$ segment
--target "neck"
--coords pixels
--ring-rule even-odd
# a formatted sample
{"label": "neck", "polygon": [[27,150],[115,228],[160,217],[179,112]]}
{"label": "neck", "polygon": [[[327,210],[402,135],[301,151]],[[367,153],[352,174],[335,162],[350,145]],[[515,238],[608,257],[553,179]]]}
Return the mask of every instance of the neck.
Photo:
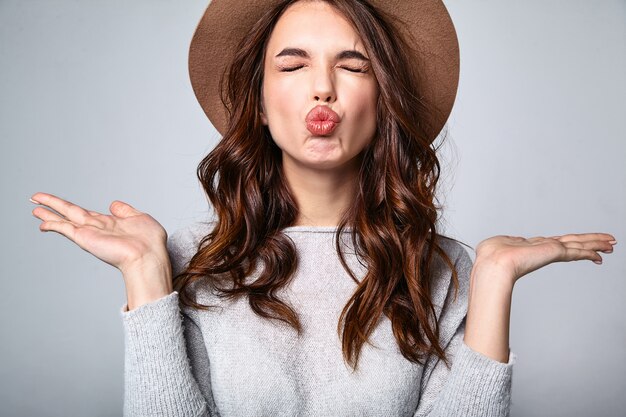
{"label": "neck", "polygon": [[294,226],[337,226],[343,212],[353,203],[358,183],[358,165],[354,164],[350,166],[324,170],[300,166],[290,163],[283,163],[283,172],[298,206],[299,214]]}

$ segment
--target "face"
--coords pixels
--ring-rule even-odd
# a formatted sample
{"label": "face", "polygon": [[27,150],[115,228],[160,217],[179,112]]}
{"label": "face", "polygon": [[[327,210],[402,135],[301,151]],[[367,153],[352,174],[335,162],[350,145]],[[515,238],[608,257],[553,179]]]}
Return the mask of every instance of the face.
{"label": "face", "polygon": [[[307,2],[292,4],[278,20],[271,34],[266,51],[262,92],[262,123],[267,125],[275,142],[281,148],[284,168],[302,167],[325,169],[350,167],[358,169],[357,156],[374,137],[376,126],[376,106],[378,94],[378,86],[369,64],[369,58],[356,31],[340,13],[324,2]],[[319,105],[326,106],[336,112],[340,119],[330,134],[316,130],[306,119],[309,111]]]}

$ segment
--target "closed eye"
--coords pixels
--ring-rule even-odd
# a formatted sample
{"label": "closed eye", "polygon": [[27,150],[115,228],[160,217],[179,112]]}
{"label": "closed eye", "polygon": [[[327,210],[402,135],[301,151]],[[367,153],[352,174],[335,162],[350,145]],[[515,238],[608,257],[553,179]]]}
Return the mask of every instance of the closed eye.
{"label": "closed eye", "polygon": [[298,67],[282,68],[280,69],[282,73],[283,72],[290,72],[294,71],[303,67],[304,66],[296,66]]}
{"label": "closed eye", "polygon": [[341,67],[349,71],[354,72],[363,73],[367,72],[367,69],[359,68]]}
{"label": "closed eye", "polygon": [[[339,67],[345,69],[351,72],[359,73],[363,73],[367,72],[367,69],[356,68],[346,67]],[[303,67],[304,66],[298,66],[294,67],[282,68],[279,70],[282,72],[292,72],[299,69]]]}

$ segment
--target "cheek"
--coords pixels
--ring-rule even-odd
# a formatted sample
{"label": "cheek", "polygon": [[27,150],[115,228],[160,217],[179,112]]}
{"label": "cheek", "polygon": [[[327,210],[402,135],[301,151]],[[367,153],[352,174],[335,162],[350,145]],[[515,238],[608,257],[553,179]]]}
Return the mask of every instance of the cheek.
{"label": "cheek", "polygon": [[264,86],[264,105],[267,117],[269,118],[270,123],[276,123],[280,119],[282,124],[283,123],[287,122],[287,119],[291,119],[297,110],[295,105],[296,90],[293,90],[298,86],[292,85],[286,80],[274,80],[270,79]]}
{"label": "cheek", "polygon": [[356,125],[354,126],[363,136],[364,141],[369,142],[375,133],[376,127],[378,92],[376,88],[370,86],[370,88],[362,88],[354,95],[353,108],[356,109],[354,121]]}
{"label": "cheek", "polygon": [[263,104],[265,111],[265,120],[264,122],[267,126],[274,143],[283,151],[288,150],[297,143],[292,140],[295,134],[299,131],[298,126],[298,107],[295,102],[296,92],[292,89],[296,86],[290,86],[287,80],[276,80],[268,79],[263,87]]}

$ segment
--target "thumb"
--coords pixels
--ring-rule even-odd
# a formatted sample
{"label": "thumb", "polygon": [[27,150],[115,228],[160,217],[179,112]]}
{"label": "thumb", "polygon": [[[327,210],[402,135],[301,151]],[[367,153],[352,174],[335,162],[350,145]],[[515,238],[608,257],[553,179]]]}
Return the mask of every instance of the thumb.
{"label": "thumb", "polygon": [[114,200],[111,204],[109,208],[110,212],[114,215],[118,217],[124,218],[142,213],[134,208],[128,204],[118,200]]}

